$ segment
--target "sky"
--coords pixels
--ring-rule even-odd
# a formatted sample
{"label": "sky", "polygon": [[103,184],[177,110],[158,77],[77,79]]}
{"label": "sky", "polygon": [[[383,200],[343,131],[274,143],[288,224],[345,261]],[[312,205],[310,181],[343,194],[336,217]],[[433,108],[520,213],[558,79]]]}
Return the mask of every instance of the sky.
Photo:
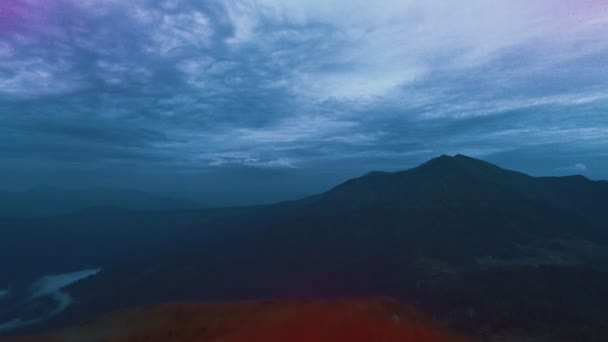
{"label": "sky", "polygon": [[409,168],[442,154],[465,154],[535,175],[583,174],[592,179],[608,179],[608,3],[604,0],[479,0],[457,1],[431,0],[198,0],[1,0],[0,5],[0,188],[15,190],[43,184],[72,187],[124,187],[200,198],[215,204],[248,204],[288,199],[323,191],[339,182],[373,170],[397,170]]}

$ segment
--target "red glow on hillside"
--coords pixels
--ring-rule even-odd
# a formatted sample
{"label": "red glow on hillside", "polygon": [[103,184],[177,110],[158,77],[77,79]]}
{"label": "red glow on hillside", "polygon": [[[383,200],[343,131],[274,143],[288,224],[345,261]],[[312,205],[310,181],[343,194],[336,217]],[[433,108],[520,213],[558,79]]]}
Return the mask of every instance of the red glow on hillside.
{"label": "red glow on hillside", "polygon": [[468,340],[449,333],[433,324],[421,315],[392,301],[380,300],[360,300],[351,301],[273,303],[191,304],[167,305],[144,310],[126,311],[76,329],[72,329],[44,339],[50,341],[75,341],[94,337],[102,341],[124,342],[131,341],[198,341],[221,342],[338,342],[342,341],[355,342],[463,342]]}

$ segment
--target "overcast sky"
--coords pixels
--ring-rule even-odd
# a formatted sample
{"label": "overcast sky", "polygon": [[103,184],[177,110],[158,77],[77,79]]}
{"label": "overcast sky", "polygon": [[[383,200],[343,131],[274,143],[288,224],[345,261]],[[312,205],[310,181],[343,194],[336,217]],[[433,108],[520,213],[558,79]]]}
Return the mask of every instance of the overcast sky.
{"label": "overcast sky", "polygon": [[371,170],[395,170],[409,168],[437,155],[463,153],[536,175],[562,175],[580,173],[596,179],[608,179],[608,6],[604,0],[478,0],[456,1],[434,0],[131,0],[1,0],[0,5],[0,188],[15,189],[38,185],[127,187],[195,196],[217,203],[242,203],[279,200],[317,192],[343,180]]}

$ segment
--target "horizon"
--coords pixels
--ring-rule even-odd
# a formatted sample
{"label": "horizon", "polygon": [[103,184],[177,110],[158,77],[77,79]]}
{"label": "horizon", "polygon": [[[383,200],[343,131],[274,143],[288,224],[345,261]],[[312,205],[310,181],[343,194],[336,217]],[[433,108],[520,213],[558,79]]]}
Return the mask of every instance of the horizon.
{"label": "horizon", "polygon": [[248,206],[277,204],[281,202],[302,199],[309,196],[316,195],[327,192],[333,188],[350,180],[362,177],[374,172],[379,172],[394,173],[414,169],[434,160],[446,157],[451,158],[455,158],[460,156],[489,163],[502,169],[519,172],[531,177],[537,178],[554,177],[573,177],[580,176],[592,181],[608,182],[608,179],[594,179],[587,177],[584,173],[574,169],[570,170],[571,174],[553,175],[534,175],[515,169],[496,164],[480,158],[476,158],[458,153],[459,154],[449,155],[444,154],[425,160],[420,163],[413,166],[389,171],[387,170],[372,169],[352,177],[339,180],[335,183],[327,187],[314,192],[305,193],[297,197],[281,198],[264,201],[242,202],[213,202],[213,198],[192,196],[181,196],[177,194],[147,191],[134,188],[124,187],[106,187],[102,186],[84,187],[65,187],[41,184],[22,189],[12,190],[0,189],[2,191],[21,193],[26,193],[34,191],[43,190],[47,192],[59,191],[83,191],[85,192],[114,191],[139,192],[143,194],[178,200],[194,201],[194,204],[207,208],[231,207]]}

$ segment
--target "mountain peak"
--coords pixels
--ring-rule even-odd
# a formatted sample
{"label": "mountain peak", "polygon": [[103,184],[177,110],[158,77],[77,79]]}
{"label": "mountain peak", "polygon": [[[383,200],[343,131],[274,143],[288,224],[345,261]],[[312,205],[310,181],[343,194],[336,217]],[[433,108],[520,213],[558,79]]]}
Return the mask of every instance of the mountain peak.
{"label": "mountain peak", "polygon": [[443,154],[443,155],[431,159],[421,164],[419,167],[429,166],[436,165],[446,165],[451,163],[454,161],[455,157]]}
{"label": "mountain peak", "polygon": [[480,160],[466,155],[460,154],[458,154],[453,157],[453,158],[457,159],[466,160]]}
{"label": "mountain peak", "polygon": [[362,201],[413,200],[417,198],[444,198],[448,196],[461,199],[466,198],[476,191],[480,194],[488,192],[487,189],[530,188],[530,177],[521,173],[504,169],[490,163],[460,154],[454,156],[444,155],[434,158],[419,166],[411,169],[392,173],[374,172],[362,177],[350,180],[334,188],[328,192],[329,198],[352,201]]}
{"label": "mountain peak", "polygon": [[457,154],[452,156],[446,154],[442,154],[442,155],[431,160],[455,161],[466,161],[483,162],[482,160],[469,156],[462,154]]}
{"label": "mountain peak", "polygon": [[480,168],[484,168],[501,169],[494,165],[484,161],[471,157],[462,154],[458,154],[454,156],[444,155],[434,158],[423,164],[418,167],[421,168],[426,169],[430,167],[438,167],[444,171],[449,171],[455,168],[459,168],[466,167],[471,169]]}

